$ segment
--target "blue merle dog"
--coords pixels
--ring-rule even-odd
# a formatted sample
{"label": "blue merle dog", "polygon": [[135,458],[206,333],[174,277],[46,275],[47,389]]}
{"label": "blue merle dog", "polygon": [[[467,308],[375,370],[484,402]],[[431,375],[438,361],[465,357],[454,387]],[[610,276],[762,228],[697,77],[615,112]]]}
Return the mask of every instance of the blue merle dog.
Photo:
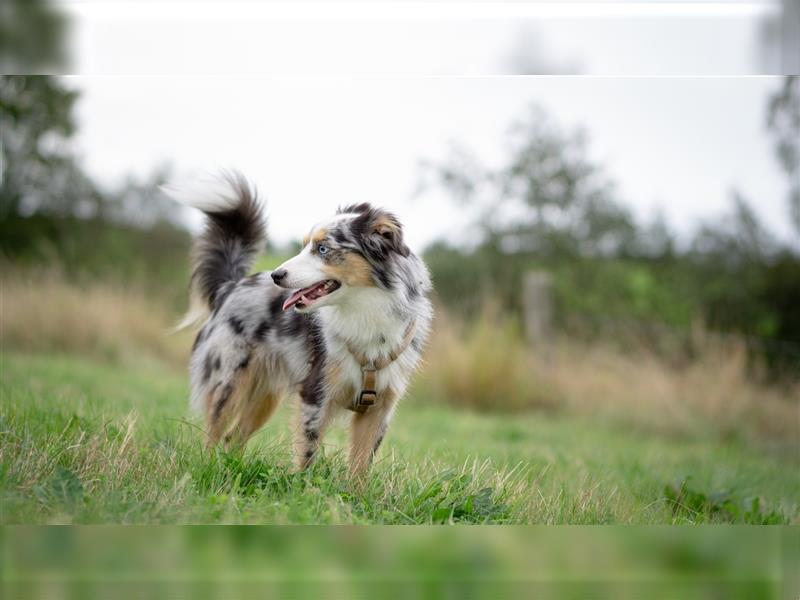
{"label": "blue merle dog", "polygon": [[261,205],[251,185],[238,173],[228,173],[212,180],[165,186],[165,192],[184,204],[200,209],[205,215],[205,228],[193,246],[191,290],[193,307],[182,325],[202,324],[192,349],[190,373],[192,406],[205,414],[209,444],[243,445],[268,420],[284,397],[297,393],[298,400],[294,430],[296,464],[301,470],[313,462],[333,415],[351,409],[350,471],[354,474],[364,473],[382,442],[395,409],[418,365],[432,318],[432,308],[427,296],[432,286],[426,266],[404,243],[402,226],[395,215],[366,203],[340,208],[333,217],[312,227],[300,252],[273,271],[249,274],[255,259],[266,243],[266,227]]}

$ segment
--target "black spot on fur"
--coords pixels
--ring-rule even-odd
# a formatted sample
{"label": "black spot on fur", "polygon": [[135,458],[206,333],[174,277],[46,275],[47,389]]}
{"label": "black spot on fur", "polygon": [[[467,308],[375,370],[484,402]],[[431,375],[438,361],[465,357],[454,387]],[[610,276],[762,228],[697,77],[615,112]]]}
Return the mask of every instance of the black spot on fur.
{"label": "black spot on fur", "polygon": [[377,438],[373,447],[372,452],[372,457],[374,457],[381,445],[384,439],[387,429],[388,425],[386,421],[383,421],[380,427]]}
{"label": "black spot on fur", "polygon": [[237,335],[242,335],[244,332],[244,325],[241,319],[234,317],[229,317],[228,323],[233,331]]}
{"label": "black spot on fur", "polygon": [[368,203],[364,203],[354,204],[348,205],[341,207],[337,210],[337,214],[356,214],[365,213],[372,210],[372,206]]}
{"label": "black spot on fur", "polygon": [[384,433],[382,432],[381,432],[376,441],[373,448],[372,453],[374,455],[376,454],[380,447],[383,441],[384,437]]}
{"label": "black spot on fur", "polygon": [[251,359],[251,355],[247,355],[237,364],[236,369],[239,370],[243,370],[247,368]]}
{"label": "black spot on fur", "polygon": [[193,354],[206,338],[206,330],[204,326],[198,333],[193,343],[192,349]]}
{"label": "black spot on fur", "polygon": [[383,288],[387,290],[393,289],[394,284],[391,277],[388,272],[388,271],[380,267],[374,266],[372,272],[373,277],[379,285]]}
{"label": "black spot on fur", "polygon": [[214,361],[213,366],[214,370],[219,370],[221,367],[221,358],[218,356],[217,356]]}
{"label": "black spot on fur", "polygon": [[298,337],[307,327],[309,317],[305,314],[293,311],[284,314],[278,321],[278,331],[280,335],[288,337]]}
{"label": "black spot on fur", "polygon": [[225,386],[220,393],[219,397],[214,407],[213,416],[214,421],[218,419],[224,407],[230,399],[233,392],[233,387],[230,383],[225,385]]}
{"label": "black spot on fur", "polygon": [[267,334],[271,327],[271,322],[268,320],[264,320],[256,327],[253,333],[253,339],[256,341],[265,341]]}
{"label": "black spot on fur", "polygon": [[315,429],[310,427],[305,429],[305,435],[308,440],[312,441],[316,441],[319,437],[319,432]]}
{"label": "black spot on fur", "polygon": [[[204,383],[208,381],[213,373],[214,369],[214,356],[212,352],[208,352],[205,356],[203,364],[203,373],[202,378]],[[219,361],[218,356],[215,360]]]}
{"label": "black spot on fur", "polygon": [[220,287],[215,294],[212,300],[213,310],[213,314],[215,314],[220,310],[235,287],[235,283],[229,281]]}
{"label": "black spot on fur", "polygon": [[367,204],[363,204],[356,207],[366,207],[366,210],[355,211],[343,210],[344,213],[355,212],[359,215],[350,221],[350,232],[355,239],[366,237],[370,232],[370,225],[373,214],[373,210],[371,206]]}
{"label": "black spot on fur", "polygon": [[273,319],[277,319],[283,312],[283,304],[288,297],[290,293],[282,293],[277,296],[270,301],[269,308],[270,314]]}

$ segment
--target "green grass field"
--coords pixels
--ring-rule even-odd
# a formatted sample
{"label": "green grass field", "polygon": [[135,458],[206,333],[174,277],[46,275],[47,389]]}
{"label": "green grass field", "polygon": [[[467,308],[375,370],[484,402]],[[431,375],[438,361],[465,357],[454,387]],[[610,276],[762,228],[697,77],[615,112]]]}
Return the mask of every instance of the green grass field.
{"label": "green grass field", "polygon": [[544,523],[797,523],[800,511],[800,460],[791,453],[767,454],[740,441],[653,435],[604,421],[534,412],[511,415],[487,415],[427,404],[418,390],[403,403],[368,482],[358,487],[347,479],[344,459],[345,421],[334,424],[321,460],[306,473],[292,471],[288,405],[283,407],[270,424],[253,439],[243,456],[205,450],[199,423],[186,413],[186,378],[153,362],[120,368],[89,359],[57,355],[6,353],[2,356],[2,403],[0,410],[0,516],[1,523]]}

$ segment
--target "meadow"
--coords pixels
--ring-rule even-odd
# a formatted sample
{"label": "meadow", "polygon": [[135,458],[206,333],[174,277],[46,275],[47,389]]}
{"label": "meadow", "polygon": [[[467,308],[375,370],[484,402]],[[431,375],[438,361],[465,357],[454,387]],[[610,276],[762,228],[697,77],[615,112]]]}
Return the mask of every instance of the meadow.
{"label": "meadow", "polygon": [[0,420],[0,522],[4,524],[41,523],[367,523],[390,524],[476,523],[552,524],[800,523],[800,461],[797,432],[798,388],[761,385],[748,376],[739,347],[708,340],[705,352],[689,364],[676,367],[647,352],[627,354],[607,346],[560,339],[545,356],[526,348],[511,322],[487,309],[483,317],[468,325],[440,310],[424,369],[402,405],[368,481],[359,483],[348,480],[344,457],[346,422],[336,423],[326,441],[322,458],[309,472],[295,473],[291,466],[290,405],[285,405],[241,454],[204,449],[201,422],[188,413],[185,362],[192,337],[168,332],[176,316],[149,294],[104,283],[77,284],[51,272],[4,276]]}

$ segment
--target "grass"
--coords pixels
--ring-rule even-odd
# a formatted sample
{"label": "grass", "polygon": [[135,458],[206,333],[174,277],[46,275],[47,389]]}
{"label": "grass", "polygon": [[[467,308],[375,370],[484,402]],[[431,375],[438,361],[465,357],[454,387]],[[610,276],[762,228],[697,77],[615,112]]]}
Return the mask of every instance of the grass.
{"label": "grass", "polygon": [[165,335],[178,316],[141,290],[117,288],[105,282],[68,282],[56,273],[20,271],[2,278],[0,437],[0,523],[800,523],[799,387],[779,388],[761,385],[748,374],[740,347],[702,339],[692,360],[673,365],[643,349],[633,356],[607,346],[558,342],[544,354],[525,346],[513,321],[489,311],[473,323],[458,323],[439,310],[426,365],[398,414],[370,479],[360,486],[348,481],[344,458],[345,428],[341,422],[327,439],[322,459],[307,473],[294,473],[291,467],[289,406],[283,406],[271,424],[254,438],[243,455],[204,450],[201,424],[186,415],[186,363],[192,334]]}
{"label": "grass", "polygon": [[[731,339],[720,340],[702,331],[694,336],[693,357],[670,362],[644,345],[626,353],[605,343],[581,344],[571,340],[555,340],[544,352],[531,349],[521,337],[519,323],[488,306],[475,321],[463,323],[439,308],[418,389],[427,402],[490,412],[523,412],[535,408],[588,418],[608,418],[651,433],[697,437],[741,438],[750,443],[800,450],[800,385],[796,382],[777,387],[761,384],[749,369],[744,347]],[[187,364],[192,332],[167,335],[181,317],[136,284],[124,288],[105,281],[69,282],[56,271],[13,270],[0,279],[2,318],[0,341],[2,347],[29,352],[56,352],[94,357],[106,362],[137,368],[143,363],[169,366],[182,372]],[[281,260],[273,255],[262,258],[258,268],[266,268]]]}
{"label": "grass", "polygon": [[207,451],[202,448],[203,433],[186,414],[186,377],[154,361],[122,366],[87,357],[6,351],[2,356],[2,396],[0,404],[0,523],[685,523],[726,522],[749,523],[800,523],[800,459],[794,454],[767,454],[739,438],[657,435],[623,426],[616,420],[551,413],[484,414],[430,402],[420,385],[401,407],[370,479],[362,487],[347,480],[343,455],[344,427],[338,423],[327,442],[322,460],[306,473],[294,473],[291,468],[287,405],[255,439],[243,455]]}

